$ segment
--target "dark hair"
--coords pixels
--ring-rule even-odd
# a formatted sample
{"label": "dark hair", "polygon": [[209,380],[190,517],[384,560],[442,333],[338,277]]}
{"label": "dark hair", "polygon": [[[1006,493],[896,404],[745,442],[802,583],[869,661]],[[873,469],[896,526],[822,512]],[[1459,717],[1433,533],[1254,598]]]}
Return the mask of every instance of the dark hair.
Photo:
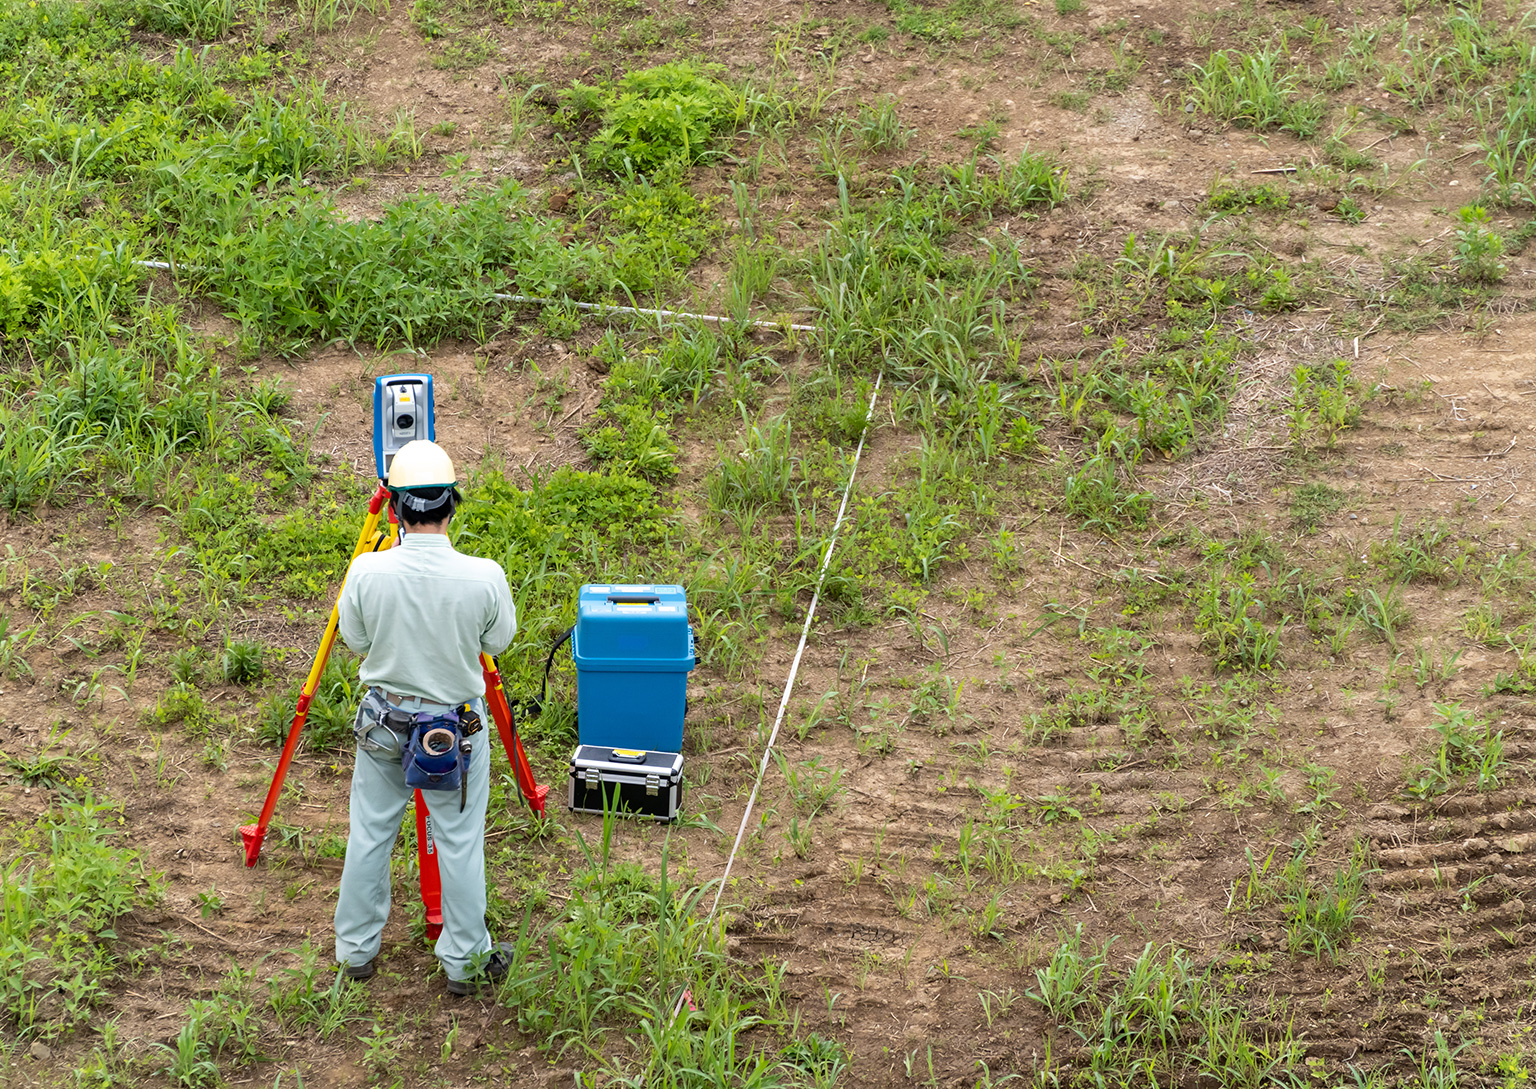
{"label": "dark hair", "polygon": [[397,517],[409,526],[441,522],[451,518],[462,498],[455,487],[424,487],[393,492],[392,498]]}

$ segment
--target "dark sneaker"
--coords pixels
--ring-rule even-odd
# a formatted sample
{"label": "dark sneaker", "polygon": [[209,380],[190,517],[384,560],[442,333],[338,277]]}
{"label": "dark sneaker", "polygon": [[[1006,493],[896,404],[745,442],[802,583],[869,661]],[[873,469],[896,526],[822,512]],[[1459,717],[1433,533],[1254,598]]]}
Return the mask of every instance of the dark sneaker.
{"label": "dark sneaker", "polygon": [[348,980],[361,981],[371,978],[375,973],[375,959],[371,959],[360,965],[355,965],[347,963],[342,966],[342,973]]}
{"label": "dark sneaker", "polygon": [[510,945],[504,943],[494,946],[477,974],[462,980],[447,980],[447,992],[456,996],[467,996],[477,991],[480,986],[487,984],[494,984],[506,975],[510,967]]}

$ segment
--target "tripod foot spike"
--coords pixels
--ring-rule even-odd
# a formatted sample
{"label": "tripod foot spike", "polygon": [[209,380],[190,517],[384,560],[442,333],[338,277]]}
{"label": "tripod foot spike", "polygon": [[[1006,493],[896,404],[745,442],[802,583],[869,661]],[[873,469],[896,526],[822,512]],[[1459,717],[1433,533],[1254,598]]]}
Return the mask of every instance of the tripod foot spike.
{"label": "tripod foot spike", "polygon": [[245,853],[245,864],[248,868],[254,866],[259,856],[264,839],[265,830],[256,824],[242,826],[239,830]]}

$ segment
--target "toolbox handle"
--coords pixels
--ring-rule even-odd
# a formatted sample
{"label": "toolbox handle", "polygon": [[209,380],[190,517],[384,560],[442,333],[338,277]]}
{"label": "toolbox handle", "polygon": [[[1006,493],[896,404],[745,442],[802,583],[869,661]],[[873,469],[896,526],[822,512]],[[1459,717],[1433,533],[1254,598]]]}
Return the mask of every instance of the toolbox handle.
{"label": "toolbox handle", "polygon": [[614,604],[658,604],[661,597],[657,594],[608,594],[607,601]]}

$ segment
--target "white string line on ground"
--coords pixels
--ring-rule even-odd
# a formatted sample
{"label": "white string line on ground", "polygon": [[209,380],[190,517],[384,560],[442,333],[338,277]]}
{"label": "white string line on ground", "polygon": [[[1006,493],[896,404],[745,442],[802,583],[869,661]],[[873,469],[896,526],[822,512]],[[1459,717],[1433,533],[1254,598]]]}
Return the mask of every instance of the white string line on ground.
{"label": "white string line on ground", "polygon": [[[816,333],[819,327],[808,324],[755,320],[740,322],[735,318],[698,313],[636,307],[500,293],[493,293],[490,297],[503,302],[532,305],[568,305],[581,310],[599,313],[625,313],[648,316],[677,318],[721,324],[743,324],[751,327]],[[139,260],[134,263],[142,267],[174,272],[178,267],[198,271],[192,267],[175,265],[169,262],[154,260]]]}
{"label": "white string line on ground", "polygon": [[751,327],[810,332],[818,332],[815,325],[757,320],[738,322],[736,318],[696,313],[633,307],[599,303],[591,303],[496,293],[492,297],[499,300],[522,304],[567,305],[580,309],[600,313],[628,313],[641,315],[678,318],[725,324],[743,324]]}
{"label": "white string line on ground", "polygon": [[[883,369],[877,378],[866,413],[866,418],[824,557],[796,651],[792,661],[774,723],[763,754],[752,790],[708,916],[704,921],[703,931],[707,932],[719,906],[767,769],[777,736],[783,723],[819,601],[819,597],[845,514],[883,377]],[[673,1012],[675,1018],[683,1000],[681,995]]]}

